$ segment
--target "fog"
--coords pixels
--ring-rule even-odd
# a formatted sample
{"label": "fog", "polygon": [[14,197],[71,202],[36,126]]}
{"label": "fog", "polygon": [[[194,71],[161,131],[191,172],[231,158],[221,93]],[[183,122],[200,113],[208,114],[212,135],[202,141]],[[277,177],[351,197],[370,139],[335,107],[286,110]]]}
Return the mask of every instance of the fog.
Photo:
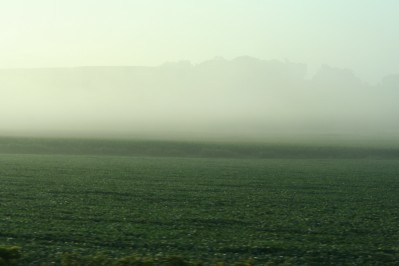
{"label": "fog", "polygon": [[389,75],[376,84],[369,84],[356,77],[351,70],[324,65],[310,76],[306,64],[275,60],[262,60],[245,55],[231,60],[216,58],[195,65],[187,61],[166,63],[155,67],[91,67],[24,69],[0,69],[0,134],[4,136],[65,136],[176,139],[220,139],[265,140],[280,136],[316,136],[345,135],[355,137],[393,137],[399,133],[399,108],[396,102],[399,97],[399,75]]}
{"label": "fog", "polygon": [[369,1],[331,1],[293,0],[275,1],[253,0],[238,1],[152,0],[123,0],[105,1],[83,0],[56,1],[48,0],[2,0],[0,4],[0,31],[2,35],[0,46],[0,136],[32,136],[163,139],[184,139],[266,141],[281,138],[329,138],[366,139],[397,138],[399,109],[396,105],[399,83],[399,60],[397,50],[399,39],[397,32],[399,2],[391,0]]}

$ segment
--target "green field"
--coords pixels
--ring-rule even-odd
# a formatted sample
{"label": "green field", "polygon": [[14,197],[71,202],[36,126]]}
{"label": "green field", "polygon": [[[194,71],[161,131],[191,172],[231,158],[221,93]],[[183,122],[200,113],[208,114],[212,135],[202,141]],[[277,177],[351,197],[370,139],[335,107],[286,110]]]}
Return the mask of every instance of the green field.
{"label": "green field", "polygon": [[287,145],[275,145],[157,142],[143,142],[88,140],[25,139],[1,138],[0,144],[0,245],[16,245],[22,247],[23,256],[19,261],[20,265],[59,265],[62,254],[66,252],[87,255],[104,252],[113,258],[135,254],[152,256],[159,255],[177,255],[192,261],[241,261],[251,258],[258,264],[272,261],[278,263],[289,262],[295,265],[399,265],[399,150],[394,148]]}

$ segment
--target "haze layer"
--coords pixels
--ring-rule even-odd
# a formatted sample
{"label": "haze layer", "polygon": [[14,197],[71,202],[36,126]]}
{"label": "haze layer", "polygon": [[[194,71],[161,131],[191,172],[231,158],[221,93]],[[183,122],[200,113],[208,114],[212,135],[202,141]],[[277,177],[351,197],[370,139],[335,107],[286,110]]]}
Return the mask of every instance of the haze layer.
{"label": "haze layer", "polygon": [[272,60],[261,60],[249,57],[240,57],[230,61],[218,58],[195,65],[188,62],[169,63],[158,67],[95,67],[0,70],[1,135],[62,135],[144,137],[167,138],[171,137],[232,138],[260,139],[283,134],[294,135],[305,134],[393,135],[399,132],[397,125],[399,110],[396,104],[399,94],[399,76],[388,76],[376,85],[369,85],[356,78],[351,71],[322,66],[312,78],[307,78],[306,65]]}

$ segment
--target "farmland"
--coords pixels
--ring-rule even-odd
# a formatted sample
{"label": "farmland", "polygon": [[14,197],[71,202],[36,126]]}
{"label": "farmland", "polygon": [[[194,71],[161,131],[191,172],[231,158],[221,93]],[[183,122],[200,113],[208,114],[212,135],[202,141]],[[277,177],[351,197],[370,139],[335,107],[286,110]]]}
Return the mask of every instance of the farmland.
{"label": "farmland", "polygon": [[359,147],[228,144],[83,140],[12,139],[2,138],[0,142],[0,245],[16,245],[22,248],[21,265],[57,265],[65,252],[87,255],[103,252],[114,258],[134,254],[153,256],[161,254],[176,255],[195,261],[237,261],[251,258],[259,264],[271,261],[278,263],[288,262],[297,265],[399,265],[399,150],[394,148],[369,148]]}

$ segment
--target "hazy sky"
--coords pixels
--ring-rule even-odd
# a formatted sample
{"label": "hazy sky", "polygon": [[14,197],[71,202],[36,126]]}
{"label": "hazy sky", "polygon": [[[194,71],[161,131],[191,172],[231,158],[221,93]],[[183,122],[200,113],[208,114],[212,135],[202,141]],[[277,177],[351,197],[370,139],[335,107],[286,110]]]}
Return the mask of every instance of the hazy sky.
{"label": "hazy sky", "polygon": [[399,54],[397,50],[399,46],[399,0],[233,0],[18,0],[0,0],[0,68],[115,65],[158,65],[166,61],[190,60],[196,63],[219,55],[228,59],[243,55],[247,55],[265,59],[282,59],[309,64],[311,70],[323,64],[353,69],[358,76],[366,80],[374,81],[387,74],[399,73]]}

